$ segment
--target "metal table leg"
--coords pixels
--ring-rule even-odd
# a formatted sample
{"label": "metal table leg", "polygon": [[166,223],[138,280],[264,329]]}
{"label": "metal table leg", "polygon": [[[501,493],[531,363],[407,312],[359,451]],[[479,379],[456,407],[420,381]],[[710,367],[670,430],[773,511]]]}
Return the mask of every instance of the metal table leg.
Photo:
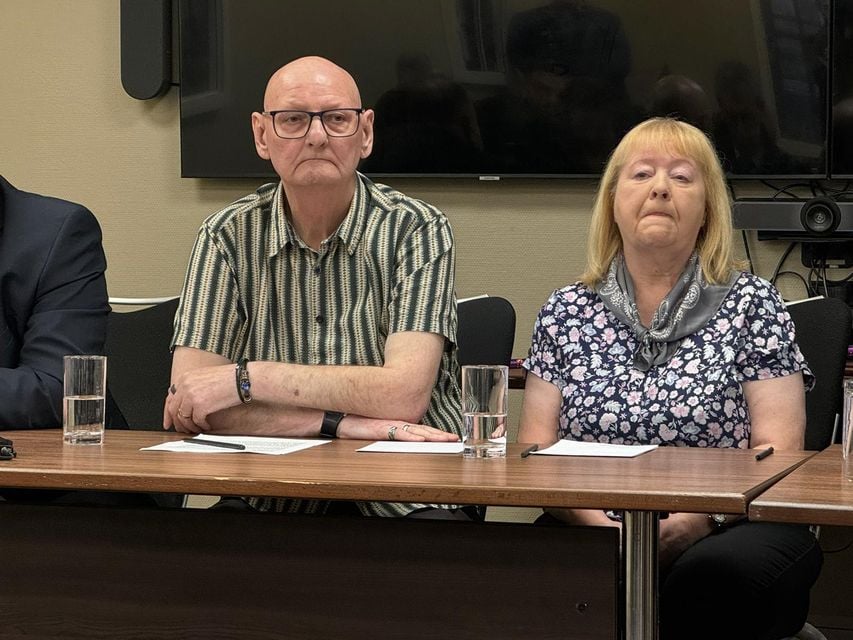
{"label": "metal table leg", "polygon": [[658,512],[640,511],[625,511],[623,518],[622,541],[625,590],[625,640],[658,640],[658,552],[659,518]]}

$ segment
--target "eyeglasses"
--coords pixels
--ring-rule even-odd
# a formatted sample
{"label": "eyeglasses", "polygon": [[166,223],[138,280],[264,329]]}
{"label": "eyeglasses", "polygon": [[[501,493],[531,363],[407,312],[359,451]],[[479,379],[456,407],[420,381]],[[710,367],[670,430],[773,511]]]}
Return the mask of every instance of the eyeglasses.
{"label": "eyeglasses", "polygon": [[364,112],[364,108],[341,108],[315,112],[296,110],[281,110],[262,112],[272,118],[274,131],[280,138],[289,139],[297,139],[306,136],[315,117],[319,117],[326,134],[331,137],[348,137],[354,135],[358,129],[360,114]]}

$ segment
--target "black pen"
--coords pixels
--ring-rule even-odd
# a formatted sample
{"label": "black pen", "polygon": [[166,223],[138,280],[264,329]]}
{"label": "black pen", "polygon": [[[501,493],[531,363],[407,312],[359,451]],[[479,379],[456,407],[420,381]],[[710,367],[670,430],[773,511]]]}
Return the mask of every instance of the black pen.
{"label": "black pen", "polygon": [[534,444],[524,449],[521,453],[521,457],[524,458],[528,457],[530,454],[538,450],[539,446],[538,444]]}
{"label": "black pen", "polygon": [[238,450],[245,450],[246,448],[244,444],[220,441],[192,438],[186,438],[182,441],[189,443],[210,446],[224,448]]}
{"label": "black pen", "polygon": [[755,457],[756,461],[760,461],[774,453],[774,448],[771,446],[756,454]]}

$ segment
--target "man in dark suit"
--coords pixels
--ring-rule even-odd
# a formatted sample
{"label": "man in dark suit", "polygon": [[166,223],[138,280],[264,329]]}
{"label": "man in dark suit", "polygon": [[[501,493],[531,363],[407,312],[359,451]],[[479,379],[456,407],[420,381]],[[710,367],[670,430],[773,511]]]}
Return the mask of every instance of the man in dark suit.
{"label": "man in dark suit", "polygon": [[99,225],[92,213],[80,205],[57,199],[20,191],[0,176],[0,429],[57,428],[62,426],[63,356],[69,354],[103,354],[109,308],[104,274],[106,266]]}

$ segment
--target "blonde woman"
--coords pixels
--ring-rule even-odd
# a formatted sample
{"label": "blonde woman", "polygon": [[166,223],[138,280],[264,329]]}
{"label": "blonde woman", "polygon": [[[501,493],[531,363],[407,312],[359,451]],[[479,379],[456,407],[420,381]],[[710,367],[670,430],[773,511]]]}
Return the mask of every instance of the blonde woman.
{"label": "blonde woman", "polygon": [[[794,340],[794,327],[777,291],[768,282],[740,270],[732,254],[731,212],[723,172],[711,143],[699,129],[674,119],[654,118],[635,126],[616,147],[604,172],[593,213],[588,250],[588,266],[580,281],[555,292],[541,310],[534,330],[519,438],[523,442],[549,442],[558,438],[632,444],[655,444],[676,446],[802,449],[805,424],[805,392],[814,380]],[[778,638],[796,633],[804,623],[808,608],[808,591],[818,575],[822,559],[815,540],[806,527],[720,520],[706,514],[678,513],[660,521],[661,638]],[[593,510],[549,510],[548,516],[569,524],[620,526],[610,515]],[[741,624],[721,627],[712,621],[732,619],[733,608],[750,614],[735,616]]]}

